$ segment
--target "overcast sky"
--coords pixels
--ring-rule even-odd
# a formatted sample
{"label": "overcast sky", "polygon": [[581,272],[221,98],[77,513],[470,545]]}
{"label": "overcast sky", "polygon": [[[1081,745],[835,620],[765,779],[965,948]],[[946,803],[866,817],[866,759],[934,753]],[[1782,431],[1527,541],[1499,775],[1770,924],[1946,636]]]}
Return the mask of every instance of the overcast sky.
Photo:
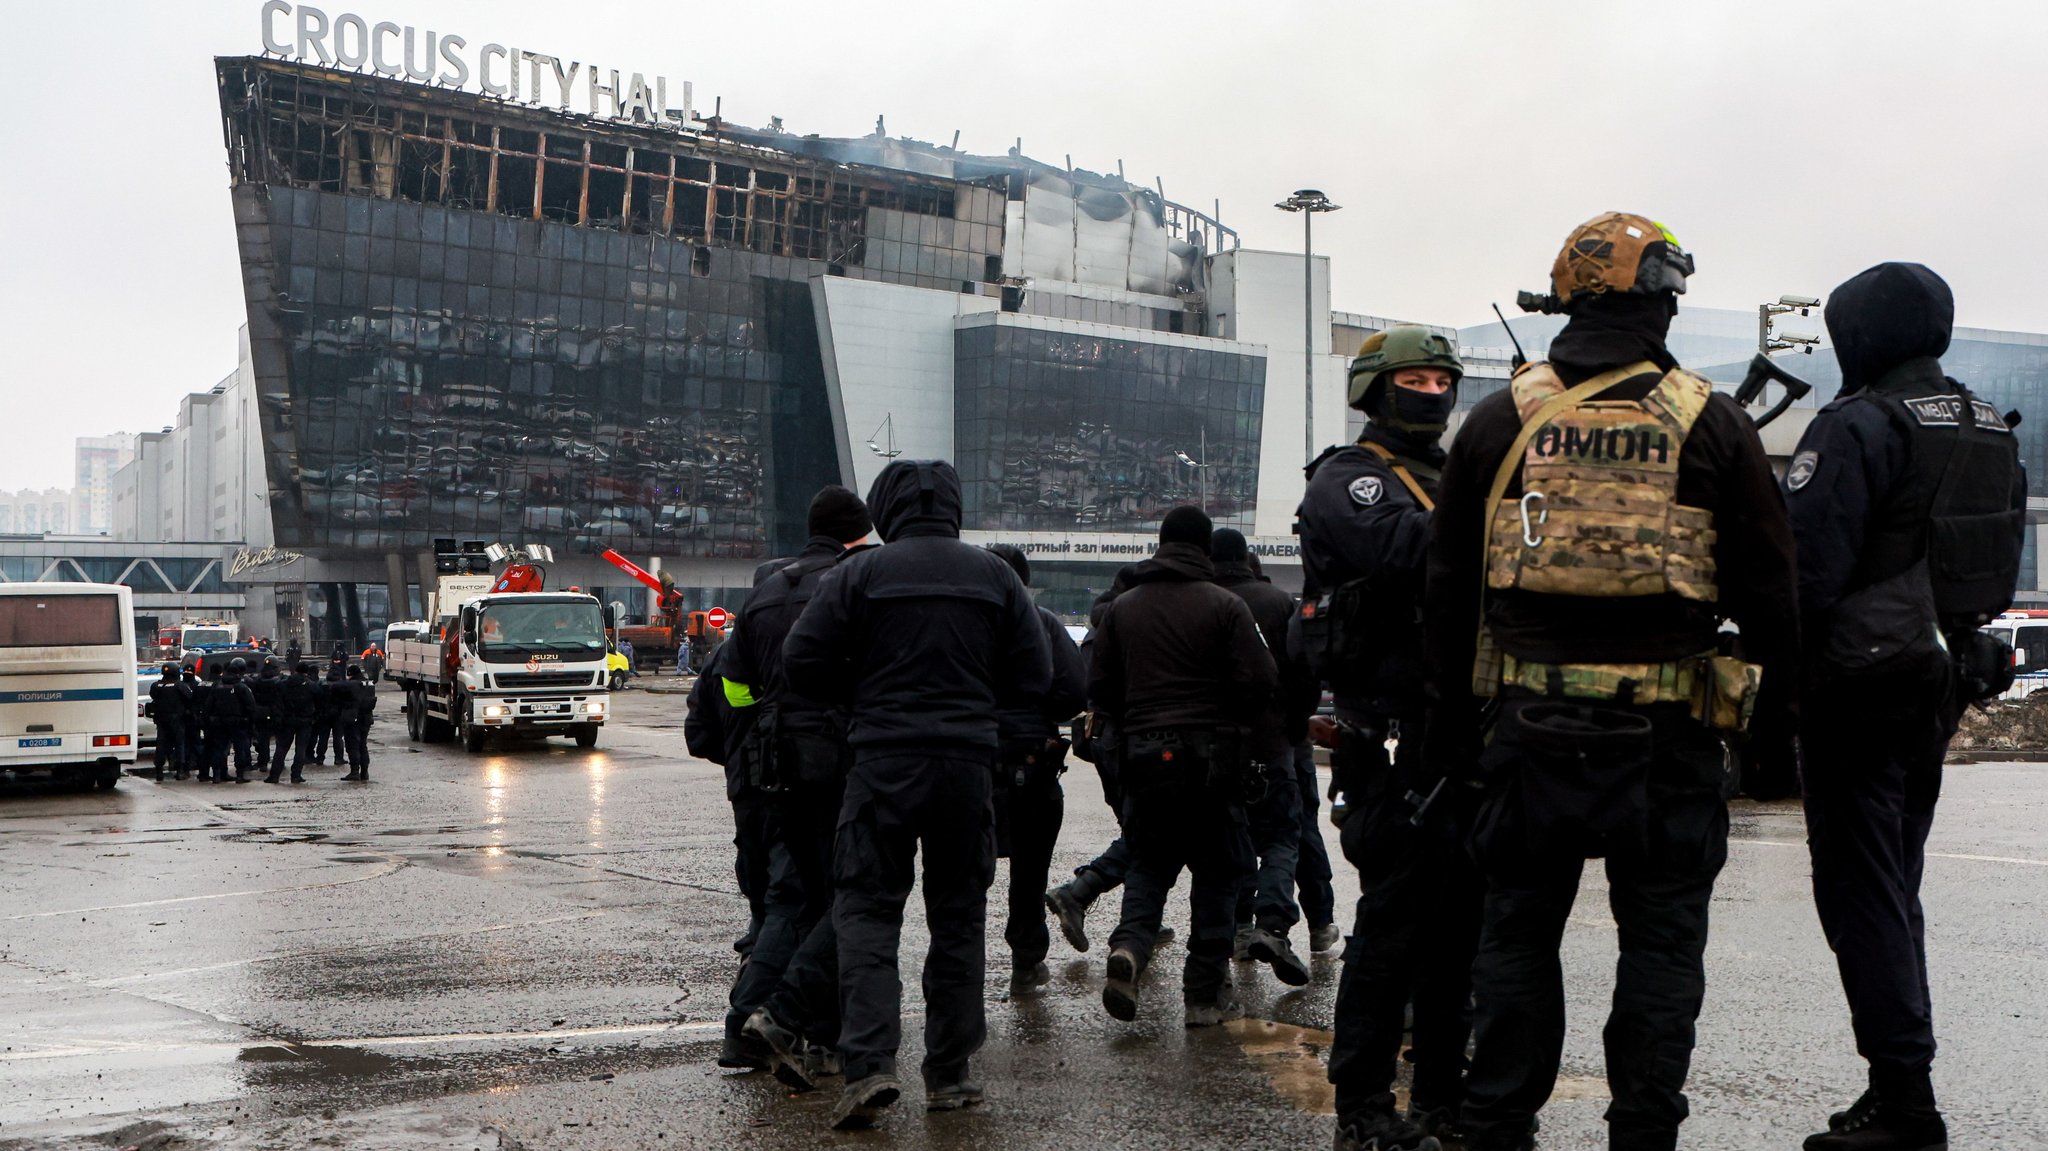
{"label": "overcast sky", "polygon": [[[1000,154],[1017,138],[1039,159],[1163,182],[1168,198],[1221,213],[1248,246],[1299,250],[1301,222],[1270,207],[1295,187],[1321,187],[1344,208],[1317,221],[1317,251],[1331,255],[1337,308],[1463,326],[1543,282],[1555,250],[1572,225],[1609,208],[1663,220],[1699,260],[1688,303],[1744,309],[1785,292],[1816,295],[1879,259],[1923,260],[1953,283],[1961,324],[2048,332],[2048,230],[2041,227],[2048,8],[2036,3],[1812,2],[1793,4],[1469,0],[1126,4],[1065,2],[851,4],[841,0],[735,3],[496,0],[328,0],[315,6],[668,78],[673,103],[687,78],[702,109],[721,96],[729,120],[827,135],[863,136],[883,114],[890,133]],[[0,432],[0,488],[69,486],[72,437],[171,424],[179,398],[230,373],[243,312],[212,57],[260,52],[259,0],[8,4],[10,108],[0,119],[0,381],[12,412]]]}

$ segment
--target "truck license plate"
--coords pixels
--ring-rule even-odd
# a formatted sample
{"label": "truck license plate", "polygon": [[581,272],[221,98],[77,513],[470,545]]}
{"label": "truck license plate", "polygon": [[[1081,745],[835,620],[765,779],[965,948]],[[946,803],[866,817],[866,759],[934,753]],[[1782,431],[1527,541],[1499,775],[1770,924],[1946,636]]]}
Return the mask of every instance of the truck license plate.
{"label": "truck license plate", "polygon": [[43,747],[54,747],[61,746],[62,742],[61,738],[20,738],[17,745],[22,748]]}
{"label": "truck license plate", "polygon": [[563,713],[568,711],[568,705],[564,704],[553,704],[549,705],[537,705],[534,710],[538,713],[552,714],[555,713]]}

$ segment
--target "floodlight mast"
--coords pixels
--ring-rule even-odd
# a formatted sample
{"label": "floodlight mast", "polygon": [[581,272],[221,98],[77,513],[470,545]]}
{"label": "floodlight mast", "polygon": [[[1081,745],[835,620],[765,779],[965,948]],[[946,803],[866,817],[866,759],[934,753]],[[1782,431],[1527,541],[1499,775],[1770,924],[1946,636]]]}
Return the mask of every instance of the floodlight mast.
{"label": "floodlight mast", "polygon": [[1300,189],[1287,199],[1274,205],[1281,210],[1302,214],[1304,222],[1304,386],[1305,408],[1304,413],[1305,461],[1313,460],[1317,453],[1313,422],[1315,309],[1313,305],[1313,268],[1312,221],[1316,213],[1340,210],[1341,206],[1333,203],[1323,191],[1313,189]]}

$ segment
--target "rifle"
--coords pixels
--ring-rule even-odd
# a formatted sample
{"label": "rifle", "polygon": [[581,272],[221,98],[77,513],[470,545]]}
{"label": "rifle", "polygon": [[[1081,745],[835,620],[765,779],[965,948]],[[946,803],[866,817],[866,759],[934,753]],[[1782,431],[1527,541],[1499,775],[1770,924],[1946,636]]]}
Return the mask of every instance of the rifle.
{"label": "rifle", "polygon": [[1758,429],[1766,426],[1784,413],[1797,400],[1812,392],[1811,384],[1786,371],[1766,354],[1759,351],[1752,359],[1744,379],[1733,395],[1738,404],[1745,408],[1761,399],[1764,387],[1771,382],[1777,382],[1785,388],[1785,395],[1778,403],[1754,421]]}
{"label": "rifle", "polygon": [[1528,362],[1525,354],[1504,316],[1496,303],[1491,306],[1501,323],[1514,349],[1514,354],[1511,366],[1513,371],[1518,371],[1525,366]]}

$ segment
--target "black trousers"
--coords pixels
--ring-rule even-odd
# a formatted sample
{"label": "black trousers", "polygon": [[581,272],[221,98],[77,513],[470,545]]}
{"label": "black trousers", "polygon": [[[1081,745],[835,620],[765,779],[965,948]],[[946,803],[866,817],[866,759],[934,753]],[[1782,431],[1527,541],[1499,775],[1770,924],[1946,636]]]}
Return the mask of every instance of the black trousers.
{"label": "black trousers", "polygon": [[1943,778],[1943,760],[1955,723],[1938,700],[1850,698],[1818,691],[1802,704],[1803,789],[1816,909],[1836,960],[1850,1009],[1858,1051],[1871,1064],[1873,1077],[1925,1074],[1936,1053],[1927,976],[1924,917],[1920,897],[1925,851]]}
{"label": "black trousers", "polygon": [[1184,1002],[1191,1004],[1213,1003],[1228,982],[1237,892],[1255,864],[1244,805],[1234,797],[1217,796],[1195,782],[1139,789],[1125,783],[1124,836],[1131,853],[1131,867],[1125,879],[1121,922],[1109,939],[1110,948],[1132,950],[1142,967],[1148,963],[1169,892],[1184,869],[1191,877],[1191,922],[1182,981]]}
{"label": "black trousers", "polygon": [[[1720,737],[1672,705],[1610,709],[1650,720],[1654,734],[1635,755],[1646,760],[1641,846],[1606,857],[1610,909],[1618,931],[1619,957],[1612,1008],[1603,1034],[1611,1101],[1606,1114],[1613,1151],[1671,1151],[1689,1108],[1684,1092],[1704,990],[1703,958],[1713,884],[1727,856],[1727,797],[1735,790],[1735,774]],[[1540,751],[1516,722],[1539,699],[1511,697],[1505,701],[1481,765],[1492,785],[1476,819],[1472,845],[1488,886],[1479,950],[1473,969],[1476,1046],[1463,1115],[1470,1137],[1477,1144],[1523,1134],[1554,1088],[1566,1031],[1559,947],[1585,863],[1577,853],[1540,845],[1557,838],[1536,814],[1573,798],[1556,794],[1556,781],[1571,768]],[[1599,762],[1602,751],[1580,749],[1580,765],[1603,771],[1624,765]]]}
{"label": "black trousers", "polygon": [[270,720],[259,720],[252,723],[251,730],[255,768],[267,772],[273,755],[273,746],[279,730],[275,722]]}
{"label": "black trousers", "polygon": [[175,772],[185,770],[185,761],[183,755],[183,735],[185,722],[181,716],[157,719],[157,743],[153,759],[160,775],[167,768]]}
{"label": "black trousers", "polygon": [[1049,951],[1050,939],[1044,896],[1049,880],[1051,861],[1064,818],[1064,792],[1056,776],[1020,787],[1000,781],[994,790],[994,807],[999,841],[1006,849],[1009,862],[1009,879],[1004,937],[1010,950],[1013,969],[1029,969],[1044,961]]}
{"label": "black trousers", "polygon": [[1335,922],[1335,897],[1332,866],[1324,839],[1320,811],[1323,794],[1311,745],[1305,742],[1291,746],[1290,759],[1299,802],[1298,854],[1295,876],[1301,915],[1312,928]]}
{"label": "black trousers", "polygon": [[984,999],[986,897],[996,864],[991,793],[994,754],[963,747],[934,753],[890,754],[857,749],[841,812],[835,848],[833,917],[838,943],[842,1013],[841,1048],[848,1082],[894,1069],[901,1033],[901,982],[898,963],[903,911],[912,887],[917,853],[923,850],[923,893],[931,940],[923,971],[926,1055],[921,1069],[928,1088],[942,1087],[963,1080],[986,1031]]}
{"label": "black trousers", "polygon": [[291,725],[293,736],[293,758],[291,764],[292,776],[295,780],[301,778],[303,767],[310,762],[319,762],[314,752],[315,742],[315,730],[318,725],[316,720],[309,718],[294,721]]}
{"label": "black trousers", "polygon": [[771,872],[772,847],[776,839],[774,805],[770,796],[754,787],[747,786],[730,799],[735,819],[735,873],[740,892],[749,905],[749,925],[745,934],[734,943],[734,950],[743,957],[750,956],[765,920]]}
{"label": "black trousers", "polygon": [[195,717],[188,717],[184,723],[183,734],[184,740],[183,753],[185,762],[189,770],[199,773],[200,778],[205,778],[210,774],[211,760],[207,745],[211,734],[210,725]]}
{"label": "black trousers", "polygon": [[[843,786],[797,788],[777,793],[773,800],[776,811],[769,854],[769,878],[762,924],[749,959],[731,992],[727,1026],[734,1036],[753,1010],[767,1005],[778,1022],[814,1041],[829,1043],[838,1031],[836,938],[830,926],[833,897],[832,862],[834,838],[843,795]],[[774,1002],[787,985],[789,992],[779,1005]]]}
{"label": "black trousers", "polygon": [[[1128,873],[1132,857],[1121,833],[1095,858],[1075,868],[1072,894],[1085,907],[1101,896],[1121,886]],[[1123,823],[1123,794],[1114,740],[1105,739],[1098,742],[1096,768],[1105,801],[1115,816],[1120,830]]]}
{"label": "black trousers", "polygon": [[[312,724],[313,730],[311,754],[308,761],[314,764],[325,764],[330,739],[335,730],[336,720],[332,714],[324,713],[315,717]],[[343,750],[338,741],[335,747],[337,764],[342,760]]]}
{"label": "black trousers", "polygon": [[346,736],[346,747],[349,766],[354,769],[366,773],[369,762],[367,738],[372,724],[370,719],[346,718],[340,723]]}
{"label": "black trousers", "polygon": [[232,748],[236,776],[246,775],[250,769],[252,748],[251,731],[248,723],[218,724],[208,746],[214,775],[221,777],[226,777],[229,753]]}
{"label": "black trousers", "polygon": [[1284,754],[1268,768],[1267,790],[1258,802],[1247,806],[1248,827],[1256,860],[1255,870],[1239,887],[1233,920],[1240,925],[1252,923],[1277,935],[1285,936],[1301,918],[1301,910],[1294,898],[1300,852],[1300,798],[1290,754]]}
{"label": "black trousers", "polygon": [[[1339,837],[1345,857],[1359,869],[1362,893],[1343,955],[1328,1070],[1340,1117],[1359,1112],[1373,1096],[1393,1090],[1408,1004],[1413,1004],[1414,1107],[1428,1109],[1458,1106],[1464,1096],[1465,1050],[1471,1030],[1471,971],[1480,928],[1483,886],[1463,846],[1469,819],[1458,809],[1462,798],[1446,785],[1419,828],[1410,822],[1415,807],[1404,798],[1410,790],[1427,794],[1419,738],[1401,740],[1398,764],[1388,764],[1384,749],[1385,730],[1345,730],[1333,757],[1344,784],[1347,814]],[[1415,721],[1406,729],[1419,734],[1422,725]]]}

